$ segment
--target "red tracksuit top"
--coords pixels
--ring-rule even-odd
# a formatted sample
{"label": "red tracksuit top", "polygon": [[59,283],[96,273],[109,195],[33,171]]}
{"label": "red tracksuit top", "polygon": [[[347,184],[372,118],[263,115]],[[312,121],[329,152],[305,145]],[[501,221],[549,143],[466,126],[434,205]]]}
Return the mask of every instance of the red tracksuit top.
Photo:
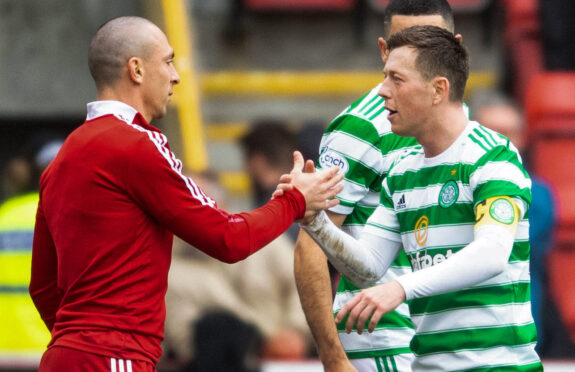
{"label": "red tracksuit top", "polygon": [[161,354],[165,313],[164,295],[167,289],[167,276],[171,258],[172,233],[211,256],[226,262],[242,260],[270,242],[287,229],[294,219],[304,217],[305,199],[297,190],[277,199],[252,212],[233,214],[218,209],[214,201],[204,194],[192,180],[181,173],[182,165],[170,150],[165,136],[158,129],[147,124],[142,116],[129,106],[115,101],[97,101],[88,105],[88,119],[67,138],[59,153],[42,176],[34,239],[30,293],[44,321],[53,334],[50,346],[63,346],[106,356],[157,362]]}

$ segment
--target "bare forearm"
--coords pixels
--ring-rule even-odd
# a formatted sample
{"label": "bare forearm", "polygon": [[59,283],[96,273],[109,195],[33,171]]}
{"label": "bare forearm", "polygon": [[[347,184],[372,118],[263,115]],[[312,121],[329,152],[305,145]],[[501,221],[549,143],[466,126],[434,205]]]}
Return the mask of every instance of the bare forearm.
{"label": "bare forearm", "polygon": [[322,251],[306,232],[301,230],[295,248],[295,256],[294,269],[296,282],[301,304],[313,336],[316,342],[321,360],[325,367],[339,363],[347,363],[347,358],[340,342],[333,316],[332,307],[331,286],[326,257]]}

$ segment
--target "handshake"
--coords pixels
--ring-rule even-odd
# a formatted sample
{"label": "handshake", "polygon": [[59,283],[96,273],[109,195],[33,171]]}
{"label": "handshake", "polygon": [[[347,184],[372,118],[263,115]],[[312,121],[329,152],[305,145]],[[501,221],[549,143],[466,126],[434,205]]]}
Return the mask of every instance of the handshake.
{"label": "handshake", "polygon": [[306,210],[304,218],[297,221],[305,225],[311,223],[319,211],[330,208],[338,204],[339,200],[333,198],[344,188],[340,183],[345,176],[338,173],[340,167],[333,167],[317,171],[312,160],[304,161],[302,154],[298,151],[294,151],[294,166],[289,174],[285,174],[280,177],[280,182],[272,195],[272,199],[281,196],[285,192],[291,191],[294,187],[303,194],[306,202]]}

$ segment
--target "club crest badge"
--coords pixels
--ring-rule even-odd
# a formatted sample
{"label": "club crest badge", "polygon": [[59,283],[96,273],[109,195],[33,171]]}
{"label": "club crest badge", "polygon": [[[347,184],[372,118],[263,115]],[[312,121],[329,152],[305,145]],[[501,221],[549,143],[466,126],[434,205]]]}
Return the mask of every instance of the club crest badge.
{"label": "club crest badge", "polygon": [[442,187],[440,192],[438,201],[440,206],[444,208],[447,208],[454,204],[457,200],[459,195],[459,190],[458,186],[456,182],[452,180],[450,180]]}
{"label": "club crest badge", "polygon": [[494,201],[491,205],[490,209],[490,213],[491,217],[497,221],[508,225],[512,223],[515,219],[515,214],[514,209],[511,203],[505,199],[501,198]]}

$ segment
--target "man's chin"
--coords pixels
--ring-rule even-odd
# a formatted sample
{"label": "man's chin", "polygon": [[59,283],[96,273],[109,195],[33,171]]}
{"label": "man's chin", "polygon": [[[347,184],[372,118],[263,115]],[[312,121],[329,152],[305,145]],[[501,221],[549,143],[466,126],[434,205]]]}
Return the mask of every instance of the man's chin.
{"label": "man's chin", "polygon": [[401,136],[402,136],[402,131],[400,127],[396,124],[394,126],[393,122],[391,126],[391,131],[395,134]]}

